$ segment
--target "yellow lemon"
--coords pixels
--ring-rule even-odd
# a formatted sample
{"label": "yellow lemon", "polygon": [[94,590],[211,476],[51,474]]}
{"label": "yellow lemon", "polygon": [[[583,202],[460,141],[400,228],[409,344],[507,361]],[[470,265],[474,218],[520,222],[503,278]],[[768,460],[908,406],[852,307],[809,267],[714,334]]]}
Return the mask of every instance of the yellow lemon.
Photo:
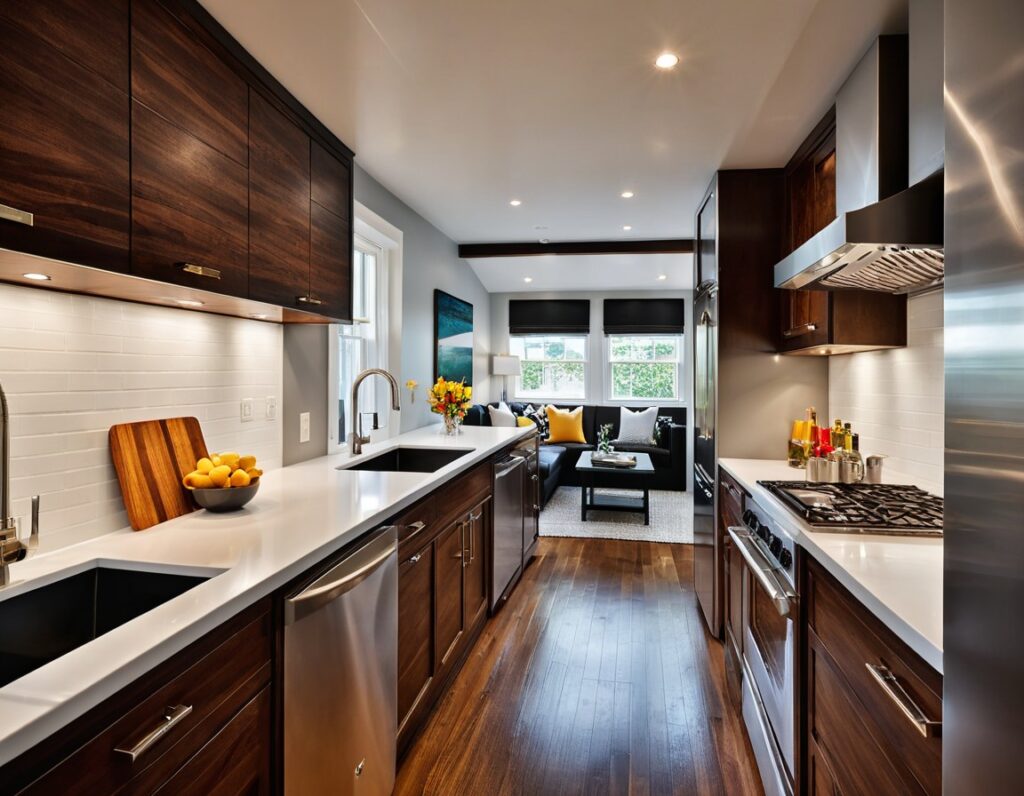
{"label": "yellow lemon", "polygon": [[209,475],[196,472],[185,477],[190,480],[186,481],[186,486],[197,489],[206,489],[213,488],[214,484]]}
{"label": "yellow lemon", "polygon": [[196,465],[196,471],[203,474],[208,474],[213,469],[214,465],[212,461],[208,458],[204,457],[199,459]]}
{"label": "yellow lemon", "polygon": [[247,474],[249,475],[251,480],[257,479],[263,474],[263,470],[255,467],[251,467],[246,469]]}
{"label": "yellow lemon", "polygon": [[210,458],[214,467],[217,467],[223,465],[219,455],[214,455]]}
{"label": "yellow lemon", "polygon": [[226,465],[235,470],[238,466],[240,456],[238,453],[232,452],[223,452],[219,454],[221,464]]}
{"label": "yellow lemon", "polygon": [[250,485],[250,476],[243,470],[238,469],[231,474],[230,481],[230,485],[233,487],[244,487]]}
{"label": "yellow lemon", "polygon": [[240,457],[237,466],[240,469],[247,471],[255,467],[256,463],[256,457],[251,455],[245,455]]}
{"label": "yellow lemon", "polygon": [[183,485],[187,488],[192,488],[193,486],[192,482],[195,477],[202,474],[197,470],[187,474],[183,477],[182,481]]}
{"label": "yellow lemon", "polygon": [[231,474],[231,468],[226,465],[215,466],[209,473],[209,477],[216,487],[223,487],[227,485]]}

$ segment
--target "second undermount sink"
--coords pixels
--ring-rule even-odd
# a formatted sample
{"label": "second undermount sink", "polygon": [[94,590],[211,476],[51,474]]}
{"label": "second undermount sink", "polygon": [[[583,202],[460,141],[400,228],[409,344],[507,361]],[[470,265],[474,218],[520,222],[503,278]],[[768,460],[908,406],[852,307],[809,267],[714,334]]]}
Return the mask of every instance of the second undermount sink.
{"label": "second undermount sink", "polygon": [[194,575],[126,569],[99,565],[4,600],[0,591],[0,688],[206,581],[214,574]]}
{"label": "second undermount sink", "polygon": [[384,472],[404,472],[431,473],[472,452],[473,449],[430,448],[400,447],[400,446],[352,465],[345,465],[338,469]]}

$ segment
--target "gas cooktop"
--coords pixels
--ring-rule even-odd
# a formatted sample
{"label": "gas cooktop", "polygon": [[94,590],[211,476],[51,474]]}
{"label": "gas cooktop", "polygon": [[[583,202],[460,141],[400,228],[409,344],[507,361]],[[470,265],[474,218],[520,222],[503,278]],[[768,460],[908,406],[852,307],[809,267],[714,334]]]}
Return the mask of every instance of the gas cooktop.
{"label": "gas cooktop", "polygon": [[889,484],[869,484],[817,483],[801,481],[758,481],[792,511],[817,530],[848,533],[857,532],[890,535],[942,536],[943,522],[943,499],[914,486]]}

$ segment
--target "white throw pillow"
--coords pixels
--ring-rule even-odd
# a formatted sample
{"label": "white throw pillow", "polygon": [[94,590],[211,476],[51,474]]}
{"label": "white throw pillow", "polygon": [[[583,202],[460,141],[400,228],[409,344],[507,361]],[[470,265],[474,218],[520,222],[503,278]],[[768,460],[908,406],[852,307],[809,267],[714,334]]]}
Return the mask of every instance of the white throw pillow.
{"label": "white throw pillow", "polygon": [[627,444],[650,445],[654,444],[653,439],[654,428],[659,411],[658,407],[652,407],[639,411],[632,411],[626,407],[620,407],[620,419],[618,436],[615,442],[621,444]]}
{"label": "white throw pillow", "polygon": [[488,410],[492,427],[516,427],[517,421],[509,406],[504,402],[500,402],[497,407],[488,406]]}

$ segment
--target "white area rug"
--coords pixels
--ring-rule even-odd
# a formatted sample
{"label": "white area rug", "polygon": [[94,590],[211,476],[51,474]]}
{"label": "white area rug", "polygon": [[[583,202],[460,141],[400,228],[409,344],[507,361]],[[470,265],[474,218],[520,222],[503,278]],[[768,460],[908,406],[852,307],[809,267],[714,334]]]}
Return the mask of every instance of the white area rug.
{"label": "white area rug", "polygon": [[[642,513],[590,511],[586,523],[580,520],[581,489],[577,487],[560,486],[540,515],[540,535],[545,536],[593,538],[678,543],[692,543],[692,492],[650,490],[650,525],[644,526]],[[639,494],[631,490],[597,489],[598,494]]]}

